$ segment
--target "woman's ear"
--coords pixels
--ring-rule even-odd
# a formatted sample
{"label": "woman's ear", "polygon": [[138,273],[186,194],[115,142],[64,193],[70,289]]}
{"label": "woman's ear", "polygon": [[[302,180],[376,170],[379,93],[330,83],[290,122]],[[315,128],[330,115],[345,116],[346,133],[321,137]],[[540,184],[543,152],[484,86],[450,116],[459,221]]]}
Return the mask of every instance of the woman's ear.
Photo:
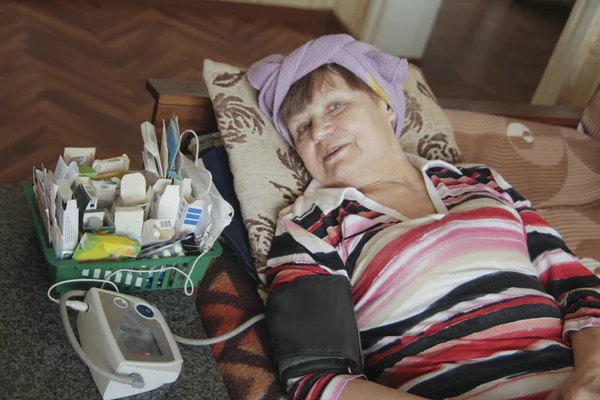
{"label": "woman's ear", "polygon": [[392,123],[396,117],[396,114],[392,107],[388,104],[385,105],[387,105],[387,109],[386,112],[388,116],[390,124],[391,123]]}
{"label": "woman's ear", "polygon": [[379,98],[378,101],[379,106],[386,114],[390,123],[390,124],[394,121],[396,117],[396,113],[395,112],[391,106],[381,98]]}

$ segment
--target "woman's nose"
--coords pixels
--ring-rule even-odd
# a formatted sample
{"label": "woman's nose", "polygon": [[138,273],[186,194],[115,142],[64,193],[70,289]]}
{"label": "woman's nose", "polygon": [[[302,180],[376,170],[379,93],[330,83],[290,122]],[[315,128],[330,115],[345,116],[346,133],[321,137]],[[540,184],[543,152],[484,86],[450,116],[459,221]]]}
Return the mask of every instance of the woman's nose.
{"label": "woman's nose", "polygon": [[330,134],[334,131],[334,125],[332,119],[327,116],[322,116],[324,117],[314,118],[312,122],[312,134],[313,140],[318,141],[322,141]]}

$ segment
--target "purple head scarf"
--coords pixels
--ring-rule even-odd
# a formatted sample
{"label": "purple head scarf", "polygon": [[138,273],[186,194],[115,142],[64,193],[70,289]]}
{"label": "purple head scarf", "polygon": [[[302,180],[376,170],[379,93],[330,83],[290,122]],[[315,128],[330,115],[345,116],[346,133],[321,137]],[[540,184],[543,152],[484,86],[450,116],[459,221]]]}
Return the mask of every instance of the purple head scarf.
{"label": "purple head scarf", "polygon": [[271,55],[253,64],[248,71],[248,78],[251,85],[260,91],[259,98],[259,104],[261,108],[272,120],[276,128],[289,144],[294,146],[291,136],[281,119],[280,108],[290,88],[295,82],[324,64],[332,63],[340,65],[352,72],[370,86],[396,113],[396,118],[393,122],[393,127],[398,138],[402,131],[405,112],[405,100],[402,87],[407,75],[407,61],[383,52],[370,44],[358,41],[346,34],[337,34],[324,36],[308,42],[291,53],[287,57],[280,55]]}

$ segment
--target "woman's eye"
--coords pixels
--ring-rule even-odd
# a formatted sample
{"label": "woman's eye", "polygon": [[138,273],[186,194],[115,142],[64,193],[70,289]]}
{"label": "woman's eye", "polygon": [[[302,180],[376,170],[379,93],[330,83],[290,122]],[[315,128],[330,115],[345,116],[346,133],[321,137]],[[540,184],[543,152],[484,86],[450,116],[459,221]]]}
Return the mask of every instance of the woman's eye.
{"label": "woman's eye", "polygon": [[340,108],[341,107],[341,103],[337,102],[336,102],[332,104],[331,103],[330,110],[336,110]]}
{"label": "woman's eye", "polygon": [[305,123],[307,124],[302,124],[298,129],[298,133],[301,134],[307,131],[310,127],[310,123]]}

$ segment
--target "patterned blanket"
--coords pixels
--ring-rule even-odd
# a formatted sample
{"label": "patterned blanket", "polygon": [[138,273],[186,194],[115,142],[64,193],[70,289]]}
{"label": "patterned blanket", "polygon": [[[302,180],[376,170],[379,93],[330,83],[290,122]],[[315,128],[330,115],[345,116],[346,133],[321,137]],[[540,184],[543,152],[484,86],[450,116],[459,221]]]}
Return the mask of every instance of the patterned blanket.
{"label": "patterned blanket", "polygon": [[[212,261],[203,280],[198,286],[196,293],[196,305],[202,319],[207,335],[213,337],[227,333],[252,317],[265,311],[257,292],[255,283],[244,269],[234,253],[224,244],[222,255]],[[267,333],[266,322],[262,320],[244,332],[229,340],[212,346],[213,353],[231,398],[236,400],[240,399],[267,400],[284,399],[284,393],[276,377],[276,372],[270,357],[270,350]]]}

